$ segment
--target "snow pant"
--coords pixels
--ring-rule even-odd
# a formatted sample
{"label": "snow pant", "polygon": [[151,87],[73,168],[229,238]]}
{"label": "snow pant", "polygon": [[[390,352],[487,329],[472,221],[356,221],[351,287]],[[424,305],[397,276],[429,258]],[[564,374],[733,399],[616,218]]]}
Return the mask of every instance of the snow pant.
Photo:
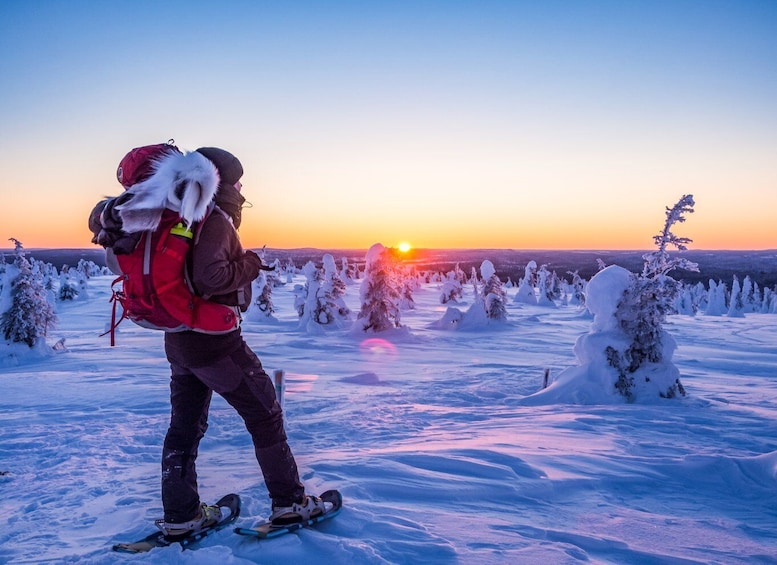
{"label": "snow pant", "polygon": [[196,462],[199,444],[208,427],[208,413],[213,390],[222,396],[241,416],[252,438],[255,454],[274,505],[287,506],[299,500],[304,496],[304,488],[299,478],[296,462],[288,445],[283,423],[282,411],[277,401],[272,381],[263,369],[260,360],[244,342],[241,348],[209,365],[201,367],[186,367],[171,360],[171,415],[170,426],[164,441],[162,464],[162,496],[165,522],[182,523],[195,518],[199,511],[200,502],[197,485]]}

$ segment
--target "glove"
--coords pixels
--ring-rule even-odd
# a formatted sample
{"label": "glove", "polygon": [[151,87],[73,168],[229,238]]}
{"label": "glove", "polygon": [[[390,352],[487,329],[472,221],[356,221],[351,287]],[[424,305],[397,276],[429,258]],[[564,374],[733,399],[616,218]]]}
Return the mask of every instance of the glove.
{"label": "glove", "polygon": [[260,257],[254,251],[250,250],[245,250],[245,255],[248,260],[255,262],[259,270],[270,271],[274,271],[276,267],[264,265]]}

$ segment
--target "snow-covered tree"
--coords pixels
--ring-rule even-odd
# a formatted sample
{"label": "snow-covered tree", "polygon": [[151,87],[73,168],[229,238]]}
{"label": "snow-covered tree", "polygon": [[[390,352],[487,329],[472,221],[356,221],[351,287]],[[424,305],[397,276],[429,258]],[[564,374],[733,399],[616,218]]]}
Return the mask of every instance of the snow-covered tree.
{"label": "snow-covered tree", "polygon": [[686,285],[682,285],[680,290],[677,295],[675,300],[674,309],[676,313],[691,316],[695,315],[696,310],[695,308],[693,294],[693,288]]}
{"label": "snow-covered tree", "polygon": [[742,299],[745,313],[752,313],[756,312],[760,309],[761,297],[761,292],[759,286],[756,282],[752,281],[751,277],[748,274],[744,279],[742,285]]}
{"label": "snow-covered tree", "polygon": [[514,298],[514,302],[517,303],[536,305],[537,303],[537,299],[534,288],[534,281],[536,277],[537,265],[535,261],[530,261],[525,268],[525,272],[524,276],[519,282],[518,290]]}
{"label": "snow-covered tree", "polygon": [[708,316],[721,316],[727,313],[727,289],[725,284],[721,281],[716,282],[710,278],[709,284],[709,288],[707,296],[707,304],[704,310],[704,314]]}
{"label": "snow-covered tree", "polygon": [[578,271],[571,272],[570,270],[569,274],[572,275],[572,280],[569,295],[569,304],[583,306],[585,305],[585,285],[586,281],[579,275]]}
{"label": "snow-covered tree", "polygon": [[355,266],[349,264],[347,258],[343,257],[341,259],[340,278],[347,284],[354,284],[357,278],[357,275]]}
{"label": "snow-covered tree", "polygon": [[77,284],[74,284],[69,275],[68,272],[63,271],[60,275],[59,280],[59,290],[56,298],[60,301],[75,301],[79,296],[79,292]]}
{"label": "snow-covered tree", "polygon": [[327,314],[326,309],[321,300],[320,290],[323,279],[323,272],[317,269],[314,263],[310,261],[303,266],[302,271],[306,278],[304,304],[300,321],[300,329],[312,329],[309,323],[322,324],[328,324],[331,320]]}
{"label": "snow-covered tree", "polygon": [[763,297],[760,312],[765,313],[770,313],[774,314],[777,313],[777,287],[773,290],[765,286],[763,293]]}
{"label": "snow-covered tree", "polygon": [[334,321],[346,321],[351,319],[351,311],[347,306],[344,299],[346,291],[346,284],[336,266],[336,262],[331,254],[324,254],[323,261],[324,272],[320,290],[321,300],[327,313],[326,316],[330,323]]}
{"label": "snow-covered tree", "polygon": [[253,308],[251,314],[251,320],[260,321],[274,320],[274,315],[275,309],[272,298],[273,286],[271,280],[271,276],[277,277],[276,271],[261,271],[259,276],[252,282],[254,295],[253,304]]}
{"label": "snow-covered tree", "polygon": [[401,282],[399,307],[401,311],[414,310],[416,306],[413,294],[416,287],[417,281],[416,279],[408,277],[404,277]]}
{"label": "snow-covered tree", "polygon": [[305,305],[308,293],[308,285],[296,284],[293,289],[294,301],[294,307],[296,310],[300,319],[304,316],[305,309]]}
{"label": "snow-covered tree", "polygon": [[536,303],[541,306],[555,308],[556,306],[554,299],[555,289],[555,280],[553,274],[548,270],[546,265],[543,264],[537,272],[539,296]]}
{"label": "snow-covered tree", "polygon": [[379,243],[372,246],[367,253],[364,277],[360,289],[361,307],[358,317],[358,328],[365,332],[380,332],[396,327],[400,327],[400,312],[398,304],[400,296],[394,277],[394,268],[391,256],[387,249]]}
{"label": "snow-covered tree", "polygon": [[452,303],[457,304],[462,297],[463,291],[463,286],[455,271],[453,271],[448,273],[446,277],[442,282],[440,298],[440,303],[443,304]]}
{"label": "snow-covered tree", "polygon": [[21,242],[12,238],[15,245],[15,252],[14,269],[6,269],[4,285],[4,294],[7,289],[8,308],[2,314],[0,321],[0,328],[5,339],[13,343],[24,343],[31,348],[45,338],[49,330],[53,329],[56,321],[56,316],[53,308],[47,299],[47,292],[42,283],[41,279],[33,274],[30,263],[26,257]]}
{"label": "snow-covered tree", "polygon": [[497,275],[493,264],[489,259],[482,262],[480,269],[481,275],[484,282],[482,297],[486,314],[489,320],[504,321],[507,319],[507,311],[506,306],[507,296],[500,279]]}
{"label": "snow-covered tree", "polygon": [[[670,256],[667,248],[671,245],[684,252],[692,239],[676,236],[671,230],[675,224],[685,222],[685,213],[692,213],[694,204],[692,195],[685,195],[671,208],[666,209],[666,220],[662,232],[653,238],[657,246],[656,251],[644,255],[644,266],[640,277],[632,276],[631,284],[624,291],[615,313],[620,326],[630,341],[627,347],[607,346],[608,361],[620,374],[615,388],[630,401],[634,398],[636,383],[635,373],[645,365],[661,363],[666,351],[663,342],[668,336],[662,327],[667,315],[674,312],[674,305],[681,285],[667,274],[677,268],[698,272],[698,265],[683,258]],[[672,397],[686,394],[679,379],[658,393],[663,397]]]}
{"label": "snow-covered tree", "polygon": [[737,276],[735,275],[733,279],[732,288],[729,303],[729,308],[727,314],[728,317],[744,317],[745,313],[745,305],[742,290]]}

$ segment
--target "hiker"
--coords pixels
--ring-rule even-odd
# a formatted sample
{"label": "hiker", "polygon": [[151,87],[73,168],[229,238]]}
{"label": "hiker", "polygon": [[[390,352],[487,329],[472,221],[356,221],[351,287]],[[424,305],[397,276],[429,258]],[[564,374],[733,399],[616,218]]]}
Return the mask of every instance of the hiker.
{"label": "hiker", "polygon": [[[327,511],[320,498],[306,495],[284,428],[282,409],[276,399],[274,388],[258,357],[244,341],[238,324],[220,332],[204,331],[196,327],[166,329],[164,341],[166,355],[171,367],[171,420],[164,442],[162,458],[162,498],[165,516],[159,527],[167,536],[178,537],[205,528],[221,519],[222,508],[200,503],[195,467],[199,443],[207,430],[209,405],[214,391],[225,399],[243,419],[253,442],[256,456],[272,501],[271,522],[281,525],[303,521]],[[138,240],[136,233],[159,225],[160,208],[175,210],[183,220],[183,228],[199,223],[191,236],[194,242],[189,261],[192,287],[205,301],[245,311],[251,300],[251,284],[263,267],[261,259],[252,251],[243,249],[237,231],[241,223],[241,212],[245,199],[241,193],[242,164],[234,155],[220,148],[206,147],[185,154],[170,144],[154,156],[148,169],[138,174],[138,148],[127,154],[119,169],[118,177],[127,190],[121,196],[101,201],[89,217],[95,241],[119,256],[130,253]]]}

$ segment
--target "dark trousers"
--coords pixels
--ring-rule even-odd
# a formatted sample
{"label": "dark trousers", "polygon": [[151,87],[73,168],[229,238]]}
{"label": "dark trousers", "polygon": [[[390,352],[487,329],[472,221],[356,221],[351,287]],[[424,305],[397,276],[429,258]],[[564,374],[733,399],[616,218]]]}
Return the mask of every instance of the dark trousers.
{"label": "dark trousers", "polygon": [[185,522],[196,517],[200,503],[197,487],[196,461],[199,444],[208,427],[208,413],[213,390],[222,396],[241,416],[252,439],[256,456],[271,498],[276,505],[287,506],[302,498],[304,491],[293,455],[288,445],[283,423],[282,410],[277,402],[273,385],[256,356],[244,342],[242,348],[205,367],[186,367],[171,360],[171,415],[170,426],[164,442],[162,465],[162,497],[165,521],[173,523]]}

